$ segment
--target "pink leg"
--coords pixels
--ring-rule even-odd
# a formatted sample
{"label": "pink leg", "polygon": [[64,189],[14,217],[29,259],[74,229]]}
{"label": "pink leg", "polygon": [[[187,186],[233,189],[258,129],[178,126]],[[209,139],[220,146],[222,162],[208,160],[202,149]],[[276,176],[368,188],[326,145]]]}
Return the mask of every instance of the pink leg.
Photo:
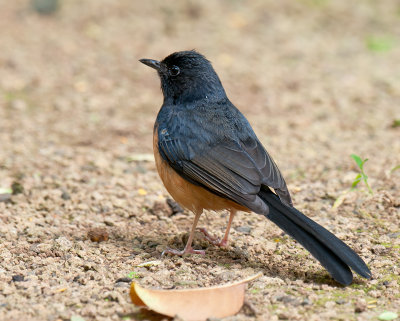
{"label": "pink leg", "polygon": [[198,254],[204,255],[206,251],[202,250],[196,250],[192,248],[192,243],[197,224],[200,217],[202,213],[201,212],[197,214],[195,212],[195,217],[189,237],[189,238],[184,249],[180,251],[179,250],[167,248],[162,252],[161,256],[165,256],[163,255],[168,254],[178,255],[180,256],[187,253]]}
{"label": "pink leg", "polygon": [[236,212],[235,210],[232,210],[231,209],[229,218],[228,223],[224,236],[222,240],[220,240],[216,237],[215,236],[211,236],[206,229],[207,228],[199,228],[200,232],[202,232],[207,240],[213,244],[218,246],[225,247],[226,247],[228,243],[228,239],[231,226],[233,219],[234,216]]}

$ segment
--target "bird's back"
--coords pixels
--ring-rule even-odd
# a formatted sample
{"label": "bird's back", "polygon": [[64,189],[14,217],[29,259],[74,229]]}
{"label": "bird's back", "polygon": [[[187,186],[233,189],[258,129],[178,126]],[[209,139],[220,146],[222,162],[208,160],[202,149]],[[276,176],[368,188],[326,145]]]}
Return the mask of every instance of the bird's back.
{"label": "bird's back", "polygon": [[[287,190],[286,184],[279,170],[258,139],[246,118],[227,98],[212,101],[210,97],[205,98],[190,105],[180,105],[164,104],[158,114],[156,122],[157,127],[156,132],[161,157],[181,176],[195,185],[199,185],[213,193],[232,200],[257,212],[263,211],[265,206],[255,197],[262,185],[270,186],[278,191],[282,191],[286,203],[291,204],[290,196]],[[228,179],[232,179],[235,185],[229,184]],[[215,177],[217,181],[211,182]],[[226,181],[229,186],[225,186]]]}

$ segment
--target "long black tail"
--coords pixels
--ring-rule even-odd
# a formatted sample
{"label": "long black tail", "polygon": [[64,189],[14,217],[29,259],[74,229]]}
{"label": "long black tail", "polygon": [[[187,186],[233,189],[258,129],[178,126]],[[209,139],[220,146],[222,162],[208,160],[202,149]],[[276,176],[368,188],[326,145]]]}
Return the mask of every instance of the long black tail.
{"label": "long black tail", "polygon": [[350,268],[363,277],[368,279],[371,278],[371,272],[365,263],[352,249],[330,232],[309,218],[293,207],[290,207],[282,203],[277,196],[268,189],[262,189],[258,195],[266,202],[269,207],[269,213],[267,217],[278,226],[302,245],[325,267],[335,280],[344,285],[348,285],[352,282],[353,276]]}

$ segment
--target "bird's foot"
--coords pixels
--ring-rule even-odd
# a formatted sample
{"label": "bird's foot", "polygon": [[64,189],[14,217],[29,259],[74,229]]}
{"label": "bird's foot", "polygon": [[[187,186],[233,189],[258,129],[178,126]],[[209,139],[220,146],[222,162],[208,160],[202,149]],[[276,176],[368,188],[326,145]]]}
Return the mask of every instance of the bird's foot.
{"label": "bird's foot", "polygon": [[214,245],[221,247],[226,247],[228,243],[227,240],[224,239],[220,240],[220,239],[216,237],[211,235],[206,229],[207,228],[198,228],[201,233],[204,234],[205,238],[211,243]]}
{"label": "bird's foot", "polygon": [[162,257],[166,255],[167,254],[169,254],[181,256],[185,254],[196,254],[205,255],[205,251],[203,250],[196,250],[191,247],[185,247],[184,249],[180,251],[175,249],[168,248],[163,251],[161,255]]}

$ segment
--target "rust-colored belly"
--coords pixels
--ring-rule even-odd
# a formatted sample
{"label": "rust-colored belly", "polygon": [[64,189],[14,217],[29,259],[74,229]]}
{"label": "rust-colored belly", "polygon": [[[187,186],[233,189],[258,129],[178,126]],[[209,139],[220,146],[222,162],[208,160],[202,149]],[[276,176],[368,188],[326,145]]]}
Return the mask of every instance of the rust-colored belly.
{"label": "rust-colored belly", "polygon": [[217,211],[225,209],[230,210],[236,210],[250,212],[249,209],[234,202],[216,195],[199,186],[193,184],[185,180],[178,174],[175,171],[161,156],[158,150],[158,139],[157,128],[155,128],[153,135],[153,147],[156,165],[160,177],[167,190],[174,199],[177,202],[184,207],[196,213],[201,213],[205,209]]}

